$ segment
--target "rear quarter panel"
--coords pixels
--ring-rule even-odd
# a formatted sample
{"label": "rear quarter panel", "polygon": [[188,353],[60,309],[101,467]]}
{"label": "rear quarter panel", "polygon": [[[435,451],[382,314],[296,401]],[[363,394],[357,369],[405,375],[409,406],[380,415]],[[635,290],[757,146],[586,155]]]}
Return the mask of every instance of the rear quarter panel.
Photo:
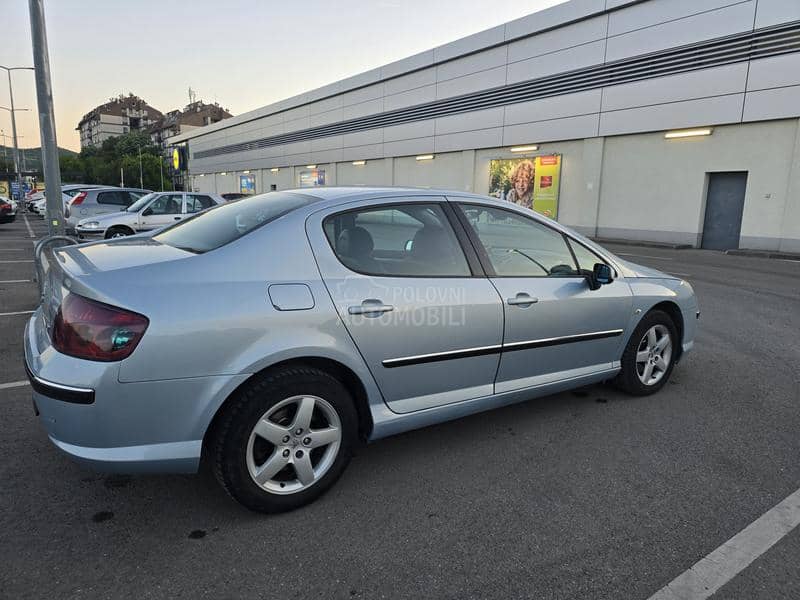
{"label": "rear quarter panel", "polygon": [[[103,287],[111,304],[122,304],[149,317],[151,325],[134,353],[120,365],[120,382],[136,382],[217,375],[233,375],[254,373],[276,362],[305,356],[326,357],[345,364],[369,387],[371,378],[360,356],[335,312],[332,302],[320,278],[303,229],[304,216],[292,213],[212,252],[148,266],[104,273]],[[303,310],[282,311],[273,306],[268,290],[271,284],[298,283],[307,285],[313,296],[313,307]]]}

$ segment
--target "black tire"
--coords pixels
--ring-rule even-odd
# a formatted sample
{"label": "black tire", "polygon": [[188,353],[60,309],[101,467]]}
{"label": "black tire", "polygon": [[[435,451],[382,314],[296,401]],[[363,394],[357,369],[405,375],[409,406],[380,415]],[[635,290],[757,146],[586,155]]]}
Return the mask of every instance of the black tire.
{"label": "black tire", "polygon": [[106,231],[105,235],[105,239],[110,239],[118,236],[118,234],[122,234],[124,236],[129,236],[134,234],[134,231],[126,227],[122,226],[113,226]]}
{"label": "black tire", "polygon": [[[312,367],[296,366],[273,369],[252,379],[228,401],[212,433],[208,450],[208,458],[217,480],[232,498],[254,512],[277,513],[292,510],[311,503],[331,487],[341,475],[348,464],[358,439],[358,418],[352,398],[341,382],[326,372]],[[338,451],[333,462],[325,473],[307,488],[288,494],[273,493],[258,485],[251,475],[247,465],[248,441],[255,425],[272,407],[286,399],[302,395],[309,395],[324,399],[337,413],[341,427],[341,439]]]}
{"label": "black tire", "polygon": [[[674,367],[678,350],[679,338],[675,324],[668,314],[659,310],[653,310],[643,317],[631,336],[623,353],[621,361],[621,370],[614,380],[614,384],[627,393],[637,396],[646,396],[657,392],[666,384]],[[671,343],[671,354],[667,368],[657,382],[647,385],[640,379],[636,358],[642,340],[648,330],[659,325],[665,327],[668,331]]]}

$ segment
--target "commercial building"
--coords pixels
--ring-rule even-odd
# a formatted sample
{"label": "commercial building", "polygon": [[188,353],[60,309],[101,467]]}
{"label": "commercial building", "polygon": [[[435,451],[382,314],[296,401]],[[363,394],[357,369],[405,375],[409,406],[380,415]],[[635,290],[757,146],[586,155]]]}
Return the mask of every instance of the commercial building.
{"label": "commercial building", "polygon": [[712,248],[736,247],[800,252],[800,1],[792,0],[573,0],[387,65],[173,138],[186,146],[191,186],[200,191],[231,192],[244,186],[257,192],[311,185],[389,184],[440,187],[495,195],[527,204],[590,236],[682,243]]}
{"label": "commercial building", "polygon": [[100,145],[107,139],[125,134],[131,131],[147,131],[158,120],[162,118],[162,113],[149,105],[142,99],[130,93],[128,96],[121,95],[95,108],[84,116],[80,121],[76,129],[80,132],[80,139],[81,149]]}

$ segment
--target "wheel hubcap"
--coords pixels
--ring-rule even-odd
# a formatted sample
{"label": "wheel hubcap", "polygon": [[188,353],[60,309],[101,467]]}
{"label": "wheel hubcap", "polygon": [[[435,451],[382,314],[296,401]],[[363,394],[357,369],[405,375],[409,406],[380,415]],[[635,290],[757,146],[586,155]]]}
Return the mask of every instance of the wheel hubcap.
{"label": "wheel hubcap", "polygon": [[666,326],[659,324],[649,328],[642,338],[638,347],[636,358],[636,368],[639,379],[645,386],[652,386],[659,382],[665,375],[670,365],[672,354],[672,340],[669,331]]}
{"label": "wheel hubcap", "polygon": [[257,485],[271,493],[290,494],[306,489],[321,479],[334,462],[341,444],[341,423],[335,408],[324,399],[314,396],[302,395],[285,399],[268,410],[255,425],[248,440],[246,460],[249,473]]}

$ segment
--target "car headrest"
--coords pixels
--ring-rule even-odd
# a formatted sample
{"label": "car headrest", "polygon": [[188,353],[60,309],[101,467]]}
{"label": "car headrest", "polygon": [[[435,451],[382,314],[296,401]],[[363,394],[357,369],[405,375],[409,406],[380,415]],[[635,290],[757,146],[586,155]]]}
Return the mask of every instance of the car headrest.
{"label": "car headrest", "polygon": [[337,240],[337,249],[339,253],[346,256],[356,258],[362,258],[371,256],[374,246],[374,242],[370,233],[362,227],[354,226],[343,230],[340,234]]}

